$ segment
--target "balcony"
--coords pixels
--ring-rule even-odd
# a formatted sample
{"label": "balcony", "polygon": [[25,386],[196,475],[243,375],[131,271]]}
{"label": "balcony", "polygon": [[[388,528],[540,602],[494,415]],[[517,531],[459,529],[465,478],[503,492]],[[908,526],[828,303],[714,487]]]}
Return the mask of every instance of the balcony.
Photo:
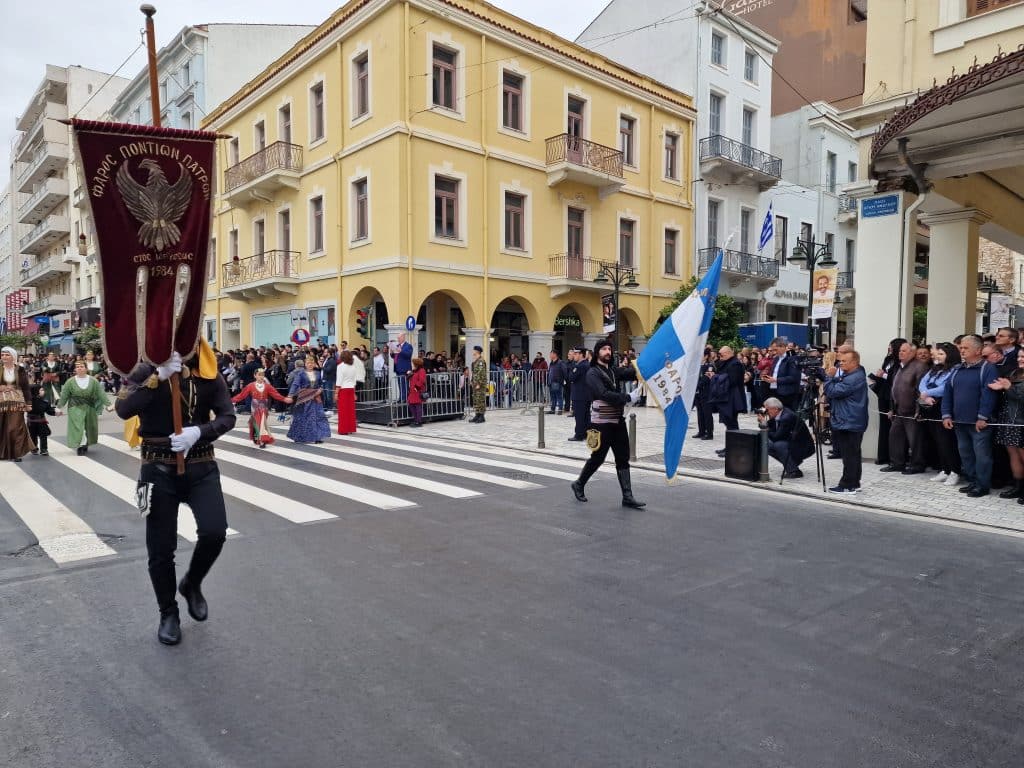
{"label": "balcony", "polygon": [[[549,274],[547,282],[552,298],[556,298],[570,292],[573,288],[591,290],[602,293],[607,293],[609,289],[609,283],[600,284],[594,281],[602,267],[611,263],[606,261],[587,258],[566,253],[560,253],[549,256]],[[634,267],[634,275],[640,274],[638,268]]]}
{"label": "balcony", "polygon": [[854,289],[854,279],[853,272],[849,271],[845,272],[838,272],[836,288],[840,291],[846,290],[851,291]]}
{"label": "balcony", "polygon": [[61,294],[57,294],[40,298],[32,302],[25,304],[22,311],[23,316],[29,316],[45,314],[50,315],[73,311],[75,303],[70,296]]}
{"label": "balcony", "polygon": [[[755,280],[760,291],[777,283],[779,276],[779,262],[772,258],[760,257],[754,254],[731,250],[725,250],[722,267],[722,274],[730,279],[730,284],[734,286],[745,280]],[[719,248],[706,248],[698,250],[698,270],[702,275],[710,268],[719,252]]]}
{"label": "balcony", "polygon": [[60,143],[43,142],[39,147],[19,176],[17,182],[17,191],[25,193],[31,193],[34,186],[46,178],[59,173],[66,167],[70,156],[69,145]]}
{"label": "balcony", "polygon": [[843,194],[838,198],[837,223],[843,223],[856,222],[858,215],[858,200],[852,196]]}
{"label": "balcony", "polygon": [[72,205],[77,208],[81,209],[87,207],[88,199],[87,193],[84,187],[80,186],[72,192]]}
{"label": "balcony", "polygon": [[67,180],[56,177],[46,179],[39,188],[19,209],[19,221],[24,224],[36,225],[40,223],[47,214],[68,197],[69,189],[69,184]]}
{"label": "balcony", "polygon": [[70,265],[66,264],[57,256],[51,256],[45,259],[37,261],[27,269],[23,269],[20,274],[20,282],[22,287],[32,287],[37,286],[57,277],[70,274],[71,270]]}
{"label": "balcony", "polygon": [[303,155],[301,146],[282,142],[275,142],[227,169],[224,178],[224,195],[232,205],[240,205],[252,199],[271,200],[273,193],[282,188],[298,189],[302,167]]}
{"label": "balcony", "polygon": [[17,119],[16,126],[17,131],[28,131],[44,112],[48,104],[53,103],[65,106],[65,117],[67,116],[66,111],[68,80],[67,70],[63,67],[52,65],[46,65],[46,73],[42,81],[36,90],[24,113]]}
{"label": "balcony", "polygon": [[40,116],[22,136],[17,145],[15,151],[16,159],[20,162],[28,162],[31,158],[39,144],[43,142],[68,143],[68,127],[58,121],[68,119],[68,109],[66,104],[46,103]]}
{"label": "balcony", "polygon": [[69,217],[51,214],[43,219],[27,234],[19,240],[19,249],[21,253],[38,255],[44,252],[55,243],[69,236],[70,230]]}
{"label": "balcony", "polygon": [[548,186],[552,187],[564,182],[573,182],[596,188],[601,199],[620,190],[625,184],[623,173],[623,156],[621,151],[592,142],[569,134],[561,134],[546,139],[546,163],[548,178]]}
{"label": "balcony", "polygon": [[271,297],[283,294],[297,295],[300,280],[299,271],[300,252],[296,251],[272,250],[223,265],[222,291],[230,297],[252,299],[262,297]]}
{"label": "balcony", "polygon": [[781,179],[782,165],[781,159],[753,147],[720,135],[713,135],[701,140],[699,146],[699,154],[701,175],[707,180],[721,181],[725,183],[748,183],[757,186],[760,191],[764,191],[775,185]]}

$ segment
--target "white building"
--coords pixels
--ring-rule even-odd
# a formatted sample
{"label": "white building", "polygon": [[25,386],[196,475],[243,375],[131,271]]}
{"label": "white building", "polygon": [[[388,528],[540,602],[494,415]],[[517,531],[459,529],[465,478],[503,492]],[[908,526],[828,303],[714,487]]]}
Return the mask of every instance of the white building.
{"label": "white building", "polygon": [[[782,181],[764,195],[774,212],[774,256],[780,265],[779,283],[764,292],[767,320],[805,322],[810,278],[805,264],[790,264],[789,258],[798,240],[811,241],[827,246],[838,263],[839,275],[839,300],[834,315],[833,342],[853,336],[853,272],[856,266],[856,204],[842,193],[844,184],[857,181],[858,147],[851,128],[839,120],[837,109],[824,102],[817,102],[798,110],[772,118],[772,153],[783,158]],[[796,299],[803,300],[800,308],[791,305]]]}
{"label": "white building", "polygon": [[[613,0],[578,38],[577,42],[693,96],[698,107],[695,167],[700,169],[694,196],[696,207],[694,262],[699,274],[709,267],[719,246],[728,245],[720,290],[746,306],[750,321],[767,320],[765,293],[779,283],[779,264],[771,252],[758,253],[759,238],[768,200],[762,193],[780,183],[784,161],[772,153],[772,74],[770,66],[779,42],[739,17],[725,12],[708,0],[700,0],[688,8],[673,0]],[[806,301],[779,295],[775,302],[799,309]]]}
{"label": "white building", "polygon": [[128,80],[78,66],[66,67],[47,65],[44,77],[15,124],[19,134],[12,152],[11,201],[17,226],[21,228],[14,245],[15,258],[21,262],[12,272],[12,288],[32,288],[35,293],[23,313],[40,321],[41,330],[68,350],[72,342],[70,338],[77,298],[92,295],[92,291],[82,292],[80,287],[86,278],[79,259],[79,235],[84,234],[88,243],[91,227],[82,205],[84,200],[74,162],[70,127],[59,121],[75,116],[87,119],[99,119],[105,112]]}
{"label": "white building", "polygon": [[[316,27],[307,25],[234,24],[208,24],[184,27],[157,55],[157,66],[162,126],[182,128],[197,128],[206,115]],[[110,118],[117,122],[150,125],[152,121],[148,71],[145,67],[123,90],[110,108]]]}
{"label": "white building", "polygon": [[14,231],[14,223],[11,202],[11,185],[7,184],[0,192],[0,302],[12,288],[12,276],[14,249],[13,245]]}

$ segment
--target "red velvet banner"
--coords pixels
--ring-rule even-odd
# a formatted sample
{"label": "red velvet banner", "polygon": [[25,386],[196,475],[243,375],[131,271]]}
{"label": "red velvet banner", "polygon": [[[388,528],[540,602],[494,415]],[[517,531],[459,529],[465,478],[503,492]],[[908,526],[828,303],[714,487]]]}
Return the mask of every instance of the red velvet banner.
{"label": "red velvet banner", "polygon": [[82,186],[91,206],[98,244],[98,260],[102,283],[101,302],[103,343],[107,361],[113,369],[126,375],[141,359],[156,366],[167,361],[175,350],[185,359],[196,349],[204,310],[208,263],[215,133],[77,120],[71,120],[81,161]]}

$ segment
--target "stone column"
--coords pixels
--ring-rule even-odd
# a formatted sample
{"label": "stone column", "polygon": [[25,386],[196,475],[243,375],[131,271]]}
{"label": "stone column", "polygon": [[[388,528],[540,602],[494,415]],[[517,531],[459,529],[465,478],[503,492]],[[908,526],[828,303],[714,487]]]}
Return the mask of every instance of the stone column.
{"label": "stone column", "polygon": [[629,336],[630,345],[636,352],[638,356],[646,346],[648,340],[646,336],[638,335],[638,336]]}
{"label": "stone column", "polygon": [[[904,211],[915,199],[913,195],[901,191],[869,196],[859,200],[857,247],[858,258],[853,280],[858,302],[856,324],[855,347],[860,354],[863,367],[870,373],[879,368],[891,339],[898,336],[909,336],[912,330],[914,245],[916,234],[916,216],[910,223],[904,240]],[[866,458],[876,458],[878,426],[877,399],[869,394],[869,427],[863,438],[863,453]],[[903,265],[901,271],[900,256],[901,242],[905,242]]]}
{"label": "stone column", "polygon": [[602,333],[590,333],[588,334],[583,334],[583,342],[584,348],[592,350],[598,342],[607,339],[609,335]]}
{"label": "stone column", "polygon": [[467,366],[472,362],[472,351],[474,346],[480,346],[484,349],[483,356],[489,364],[490,346],[488,339],[489,333],[489,329],[483,328],[462,328],[461,331],[465,338],[465,361]]}
{"label": "stone column", "polygon": [[974,331],[977,321],[977,289],[979,242],[979,227],[990,219],[984,212],[970,208],[959,208],[920,216],[920,221],[928,225],[931,231],[928,282],[928,307],[927,342],[951,341],[955,336]]}
{"label": "stone column", "polygon": [[555,333],[552,331],[530,331],[528,334],[528,347],[527,360],[532,362],[537,352],[539,352],[547,359],[549,353],[553,347],[553,341]]}
{"label": "stone column", "polygon": [[750,301],[750,306],[751,322],[765,322],[767,319],[767,300],[763,298],[758,298]]}

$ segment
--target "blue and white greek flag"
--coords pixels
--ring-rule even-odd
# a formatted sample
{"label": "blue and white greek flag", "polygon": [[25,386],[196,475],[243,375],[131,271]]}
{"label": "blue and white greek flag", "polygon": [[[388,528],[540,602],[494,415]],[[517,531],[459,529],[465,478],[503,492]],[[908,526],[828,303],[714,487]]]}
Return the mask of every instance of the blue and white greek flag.
{"label": "blue and white greek flag", "polygon": [[774,218],[772,204],[770,203],[769,208],[764,219],[760,235],[759,246],[759,254],[766,246],[774,237]]}
{"label": "blue and white greek flag", "polygon": [[664,456],[666,477],[671,480],[676,474],[681,456],[699,376],[704,347],[707,341],[716,302],[724,252],[720,248],[714,263],[692,292],[662,324],[639,355],[636,365],[649,393],[659,405],[665,417]]}

